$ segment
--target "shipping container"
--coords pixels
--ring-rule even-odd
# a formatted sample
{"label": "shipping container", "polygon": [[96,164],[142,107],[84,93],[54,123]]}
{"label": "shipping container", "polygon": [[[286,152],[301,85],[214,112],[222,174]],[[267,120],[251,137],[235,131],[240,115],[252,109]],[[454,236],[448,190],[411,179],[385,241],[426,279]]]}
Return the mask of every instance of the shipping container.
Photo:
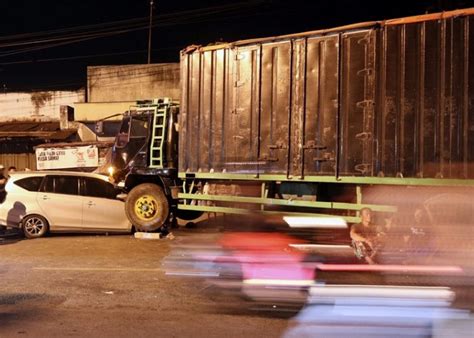
{"label": "shipping container", "polygon": [[367,207],[379,212],[393,212],[408,207],[412,219],[414,208],[441,194],[446,202],[451,194],[461,193],[471,199],[474,185],[474,8],[382,21],[362,23],[331,29],[207,46],[190,46],[181,52],[181,80],[182,92],[180,118],[179,169],[178,176],[185,181],[178,208],[184,210],[233,213],[260,213],[291,212],[302,215],[338,215],[350,222],[358,222],[360,209]]}
{"label": "shipping container", "polygon": [[323,177],[354,177],[474,179],[474,9],[400,19],[365,23],[338,28],[285,36],[242,41],[207,47],[191,46],[181,53],[182,90],[180,130],[180,156],[179,163],[181,175],[196,173],[200,175],[224,173],[239,178],[245,173],[261,177],[268,175],[285,180],[319,180]]}

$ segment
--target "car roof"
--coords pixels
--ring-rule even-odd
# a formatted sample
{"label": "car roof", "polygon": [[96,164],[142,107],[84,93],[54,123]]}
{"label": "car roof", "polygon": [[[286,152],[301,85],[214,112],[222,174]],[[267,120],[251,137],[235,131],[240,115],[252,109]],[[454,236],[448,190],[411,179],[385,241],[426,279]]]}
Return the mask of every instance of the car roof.
{"label": "car roof", "polygon": [[17,171],[10,174],[10,179],[15,181],[22,178],[38,176],[44,176],[49,175],[58,176],[58,175],[62,176],[66,176],[87,177],[100,179],[108,182],[107,176],[102,175],[94,173],[83,172],[71,171]]}

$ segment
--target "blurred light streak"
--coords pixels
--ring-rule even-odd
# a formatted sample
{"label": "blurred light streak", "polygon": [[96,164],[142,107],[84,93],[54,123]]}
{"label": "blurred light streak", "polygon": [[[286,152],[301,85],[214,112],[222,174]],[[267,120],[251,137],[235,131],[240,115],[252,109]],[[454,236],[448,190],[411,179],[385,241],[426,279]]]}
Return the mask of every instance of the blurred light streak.
{"label": "blurred light streak", "polygon": [[326,271],[356,271],[363,272],[361,271],[376,272],[400,272],[423,273],[442,273],[461,274],[464,272],[462,268],[455,266],[434,266],[412,265],[373,265],[351,264],[330,264],[318,263],[316,265],[318,269]]}
{"label": "blurred light streak", "polygon": [[218,277],[221,275],[218,273],[212,273],[198,272],[194,273],[190,272],[166,272],[165,275],[173,276],[177,276],[196,277]]}
{"label": "blurred light streak", "polygon": [[343,229],[347,228],[347,223],[343,218],[337,217],[307,217],[287,216],[282,217],[288,225],[293,228],[322,228],[339,229]]}
{"label": "blurred light streak", "polygon": [[310,251],[318,249],[325,249],[344,250],[350,250],[352,253],[354,249],[351,246],[347,245],[339,245],[319,244],[289,244],[289,246],[298,250],[305,251]]}
{"label": "blurred light streak", "polygon": [[314,280],[295,280],[275,279],[245,279],[244,281],[243,279],[243,284],[249,285],[270,286],[310,286],[314,284]]}
{"label": "blurred light streak", "polygon": [[454,300],[454,293],[450,288],[444,287],[420,287],[406,286],[384,285],[349,285],[314,285],[309,292],[311,296],[326,297],[348,297],[395,298],[399,298],[401,297],[413,299],[434,299],[448,301]]}

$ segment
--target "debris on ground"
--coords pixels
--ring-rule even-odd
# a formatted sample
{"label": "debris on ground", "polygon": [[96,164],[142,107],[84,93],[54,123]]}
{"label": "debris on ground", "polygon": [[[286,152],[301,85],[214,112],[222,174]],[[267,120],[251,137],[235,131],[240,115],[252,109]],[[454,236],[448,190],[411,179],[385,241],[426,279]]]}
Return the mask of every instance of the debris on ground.
{"label": "debris on ground", "polygon": [[162,233],[157,233],[139,232],[135,232],[134,237],[137,239],[155,239],[153,240],[160,239],[165,239],[172,240],[176,237],[170,232]]}

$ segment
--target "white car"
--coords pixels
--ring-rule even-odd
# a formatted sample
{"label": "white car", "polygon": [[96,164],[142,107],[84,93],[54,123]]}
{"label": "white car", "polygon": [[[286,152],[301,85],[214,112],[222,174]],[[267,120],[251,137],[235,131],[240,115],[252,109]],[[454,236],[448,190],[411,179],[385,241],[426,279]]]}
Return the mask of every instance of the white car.
{"label": "white car", "polygon": [[17,172],[11,175],[6,186],[6,198],[0,205],[0,225],[21,228],[27,238],[38,238],[49,232],[131,232],[132,226],[125,214],[124,202],[116,198],[120,191],[103,176],[96,174],[76,172],[31,172]]}

